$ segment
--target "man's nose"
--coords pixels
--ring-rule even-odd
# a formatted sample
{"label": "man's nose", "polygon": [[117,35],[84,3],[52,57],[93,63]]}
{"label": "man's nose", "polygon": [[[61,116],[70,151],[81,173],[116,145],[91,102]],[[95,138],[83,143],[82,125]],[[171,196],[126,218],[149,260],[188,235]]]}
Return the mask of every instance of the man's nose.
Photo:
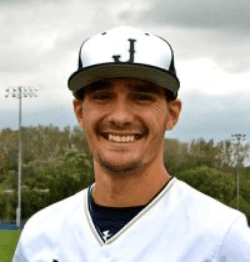
{"label": "man's nose", "polygon": [[133,116],[129,103],[124,99],[117,99],[117,100],[111,108],[111,111],[108,118],[108,121],[113,124],[120,126],[127,126],[131,124],[133,120]]}

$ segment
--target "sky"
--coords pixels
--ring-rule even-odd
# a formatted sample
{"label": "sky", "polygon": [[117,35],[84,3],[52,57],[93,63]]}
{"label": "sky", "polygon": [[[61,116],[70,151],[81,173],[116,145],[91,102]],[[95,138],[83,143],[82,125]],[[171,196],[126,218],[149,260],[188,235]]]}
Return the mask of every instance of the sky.
{"label": "sky", "polygon": [[171,44],[174,50],[177,73],[181,83],[179,95],[182,102],[182,111],[180,119],[174,130],[166,132],[166,136],[188,142],[202,137],[207,140],[212,139],[217,142],[231,138],[231,134],[238,133],[246,134],[249,141],[250,119],[250,5],[249,0],[213,0],[209,1],[201,0],[171,0],[167,1],[159,0],[97,0],[93,1],[89,0],[0,0],[0,130],[6,128],[18,129],[18,98],[6,97],[6,88],[28,87],[37,88],[36,97],[22,99],[22,126],[28,126],[47,125],[52,124],[61,128],[69,125],[73,128],[77,124],[72,107],[72,95],[67,86],[68,77],[77,69],[78,50],[83,41],[93,35],[120,25],[129,25],[163,37]]}

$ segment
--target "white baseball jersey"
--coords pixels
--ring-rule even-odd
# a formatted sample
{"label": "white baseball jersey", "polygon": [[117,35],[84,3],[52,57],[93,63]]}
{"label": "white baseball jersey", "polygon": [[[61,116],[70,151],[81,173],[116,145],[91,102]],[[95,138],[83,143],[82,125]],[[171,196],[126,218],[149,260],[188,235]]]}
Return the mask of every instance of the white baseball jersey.
{"label": "white baseball jersey", "polygon": [[88,190],[86,189],[66,199],[48,207],[34,215],[26,224],[22,232],[14,257],[13,262],[151,262],[250,262],[249,229],[244,215],[201,193],[180,180],[173,178],[165,188],[139,213],[116,234],[105,242],[100,237],[92,221],[89,208]]}

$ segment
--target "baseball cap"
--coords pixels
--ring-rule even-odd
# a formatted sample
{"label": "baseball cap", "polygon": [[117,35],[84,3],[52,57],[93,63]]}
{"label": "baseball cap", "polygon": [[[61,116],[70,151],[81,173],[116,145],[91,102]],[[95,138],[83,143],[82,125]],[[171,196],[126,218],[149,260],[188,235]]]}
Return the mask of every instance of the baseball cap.
{"label": "baseball cap", "polygon": [[74,93],[82,88],[105,78],[120,77],[127,77],[138,78],[150,82],[167,89],[172,92],[174,97],[177,97],[180,84],[176,72],[174,64],[174,53],[170,44],[164,39],[158,36],[140,30],[132,27],[122,26],[98,34],[84,41],[80,48],[78,68],[70,77],[68,81],[68,88]]}

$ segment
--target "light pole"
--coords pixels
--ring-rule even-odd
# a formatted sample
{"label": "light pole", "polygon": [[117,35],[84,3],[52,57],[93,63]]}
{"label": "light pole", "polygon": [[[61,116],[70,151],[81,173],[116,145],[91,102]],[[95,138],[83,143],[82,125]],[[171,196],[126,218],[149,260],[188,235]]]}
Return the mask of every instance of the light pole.
{"label": "light pole", "polygon": [[2,191],[4,192],[2,193],[6,193],[7,195],[7,203],[6,208],[7,218],[7,222],[10,222],[9,219],[10,221],[9,216],[10,211],[9,198],[9,194],[11,194],[15,191],[11,189],[7,189]]}
{"label": "light pole", "polygon": [[22,122],[22,98],[29,97],[37,97],[36,92],[39,91],[35,88],[27,87],[29,88],[21,87],[21,86],[17,88],[8,88],[6,89],[7,95],[6,93],[6,98],[10,96],[15,97],[19,99],[19,135],[18,156],[18,197],[16,213],[16,223],[17,227],[21,229],[21,186],[22,166],[22,136],[21,132]]}
{"label": "light pole", "polygon": [[231,136],[233,140],[233,141],[237,140],[237,148],[235,154],[236,152],[236,157],[237,161],[236,165],[237,181],[237,210],[239,210],[239,201],[240,197],[239,188],[239,180],[240,164],[240,143],[241,141],[245,141],[246,134],[245,136],[245,134],[237,133],[236,134],[232,134]]}

